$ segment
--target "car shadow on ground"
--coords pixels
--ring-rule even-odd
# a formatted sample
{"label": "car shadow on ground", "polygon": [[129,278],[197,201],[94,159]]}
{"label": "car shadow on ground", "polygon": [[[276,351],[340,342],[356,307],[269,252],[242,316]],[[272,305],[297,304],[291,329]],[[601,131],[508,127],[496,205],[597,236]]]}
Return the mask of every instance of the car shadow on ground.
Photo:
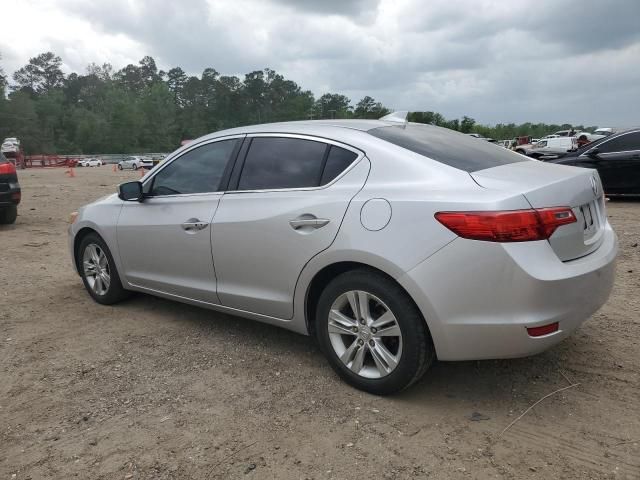
{"label": "car shadow on ground", "polygon": [[[503,404],[512,402],[514,397],[538,383],[548,390],[568,385],[558,366],[561,357],[570,356],[574,345],[566,340],[559,345],[539,355],[519,359],[449,362],[436,362],[422,379],[405,391],[390,398],[409,404],[424,405],[431,401],[440,403],[444,400],[466,406],[482,405],[488,402]],[[329,376],[336,384],[336,388],[343,388],[344,384],[330,369],[315,340],[311,337],[299,334],[274,326],[193,306],[183,304],[143,294],[137,294],[116,309],[125,308],[135,316],[135,312],[154,313],[148,321],[155,323],[178,322],[184,325],[191,336],[194,332],[200,336],[202,342],[219,342],[226,337],[241,349],[267,348],[274,358],[288,358],[291,365],[304,364],[303,368],[318,369],[313,375]],[[590,340],[581,338],[579,342]]]}

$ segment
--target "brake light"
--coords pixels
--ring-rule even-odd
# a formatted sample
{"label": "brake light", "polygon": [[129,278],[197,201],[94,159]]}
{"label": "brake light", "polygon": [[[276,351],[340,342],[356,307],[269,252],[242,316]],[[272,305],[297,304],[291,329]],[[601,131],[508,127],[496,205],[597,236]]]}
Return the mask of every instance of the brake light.
{"label": "brake light", "polygon": [[0,174],[17,174],[16,169],[12,162],[7,162],[5,163],[0,163]]}
{"label": "brake light", "polygon": [[435,214],[435,218],[446,227],[463,238],[496,242],[517,242],[541,240],[547,240],[559,226],[576,222],[577,220],[572,210],[567,207],[552,208],[506,211],[439,212]]}

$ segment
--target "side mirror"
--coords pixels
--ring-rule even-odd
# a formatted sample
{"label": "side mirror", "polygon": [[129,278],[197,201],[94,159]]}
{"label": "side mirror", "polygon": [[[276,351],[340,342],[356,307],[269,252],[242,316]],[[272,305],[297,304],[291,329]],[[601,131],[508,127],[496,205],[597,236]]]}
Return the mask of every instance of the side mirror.
{"label": "side mirror", "polygon": [[142,202],[144,197],[142,187],[142,183],[138,181],[132,181],[118,185],[118,194],[119,198],[125,201],[137,201]]}
{"label": "side mirror", "polygon": [[598,158],[599,153],[599,149],[596,147],[593,148],[587,152],[587,156],[588,156],[595,159]]}

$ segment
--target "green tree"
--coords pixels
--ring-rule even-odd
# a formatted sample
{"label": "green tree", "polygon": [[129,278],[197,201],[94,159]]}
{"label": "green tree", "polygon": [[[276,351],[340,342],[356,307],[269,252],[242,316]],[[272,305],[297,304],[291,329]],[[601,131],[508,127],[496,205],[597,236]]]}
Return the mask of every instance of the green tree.
{"label": "green tree", "polygon": [[372,119],[376,119],[381,117],[391,112],[386,108],[379,102],[376,102],[375,99],[369,96],[365,96],[364,98],[357,103],[353,113],[354,118]]}
{"label": "green tree", "polygon": [[51,52],[46,52],[30,59],[29,63],[14,73],[13,78],[16,83],[17,89],[23,89],[31,93],[38,94],[46,93],[53,89],[61,87],[64,80],[64,75],[61,69],[62,62],[61,58]]}
{"label": "green tree", "polygon": [[339,94],[326,93],[319,98],[316,102],[315,107],[316,112],[318,112],[319,118],[331,119],[334,118],[347,118],[351,113],[352,107],[350,106],[351,100],[346,96]]}

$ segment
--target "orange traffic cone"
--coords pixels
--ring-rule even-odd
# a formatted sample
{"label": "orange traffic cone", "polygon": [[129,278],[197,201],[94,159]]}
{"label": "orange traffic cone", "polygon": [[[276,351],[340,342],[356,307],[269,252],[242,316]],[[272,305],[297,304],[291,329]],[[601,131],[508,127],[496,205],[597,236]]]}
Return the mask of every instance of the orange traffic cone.
{"label": "orange traffic cone", "polygon": [[118,165],[114,164],[113,165],[112,171],[115,172],[117,171],[117,166]]}
{"label": "orange traffic cone", "polygon": [[145,173],[146,175],[146,170],[144,168],[140,168],[141,176],[142,177],[144,177]]}

